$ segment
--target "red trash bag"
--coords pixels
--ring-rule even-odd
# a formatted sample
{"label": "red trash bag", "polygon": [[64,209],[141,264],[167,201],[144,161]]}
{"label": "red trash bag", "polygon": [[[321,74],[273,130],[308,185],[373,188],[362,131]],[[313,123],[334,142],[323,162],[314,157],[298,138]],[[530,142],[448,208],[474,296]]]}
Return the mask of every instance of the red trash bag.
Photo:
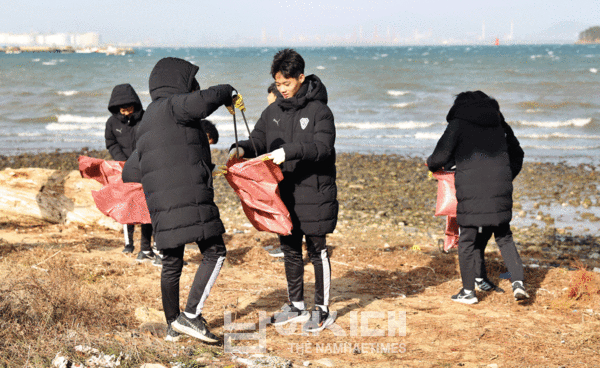
{"label": "red trash bag", "polygon": [[451,171],[437,171],[432,174],[434,178],[438,180],[437,198],[435,216],[457,216],[457,202],[455,184],[455,173]]}
{"label": "red trash bag", "polygon": [[100,159],[83,156],[78,157],[80,173],[85,178],[93,179],[103,184],[103,188],[97,191],[92,191],[92,196],[97,207],[103,214],[112,218],[116,221],[122,224],[144,224],[151,223],[151,220],[142,186],[140,183],[123,183],[122,178],[122,169],[125,162],[121,161],[107,161]]}
{"label": "red trash bag", "polygon": [[243,210],[251,224],[259,231],[265,231],[285,235],[291,235],[292,223],[289,212],[280,197],[278,183],[284,178],[280,168],[269,159],[265,160],[266,154],[250,160],[239,159],[233,157],[229,159],[226,165],[228,172],[224,174],[229,184],[240,198]]}
{"label": "red trash bag", "polygon": [[447,216],[446,222],[446,226],[444,243],[443,248],[444,252],[448,252],[451,248],[458,248],[459,234],[459,226],[457,222],[457,218],[454,216]]}

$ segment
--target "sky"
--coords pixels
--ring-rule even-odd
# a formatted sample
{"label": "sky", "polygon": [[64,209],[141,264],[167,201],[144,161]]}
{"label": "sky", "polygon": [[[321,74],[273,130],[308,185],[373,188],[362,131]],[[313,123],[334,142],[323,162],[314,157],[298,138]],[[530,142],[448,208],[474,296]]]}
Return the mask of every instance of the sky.
{"label": "sky", "polygon": [[95,32],[101,35],[101,43],[185,46],[230,46],[291,45],[337,43],[360,43],[389,42],[402,44],[491,43],[496,37],[504,41],[538,43],[575,42],[579,32],[591,26],[600,25],[600,0],[559,1],[555,0],[435,1],[372,0],[366,1],[346,0],[322,1],[264,0],[229,0],[225,1],[189,0],[44,0],[18,1],[0,0],[0,33],[76,33]]}

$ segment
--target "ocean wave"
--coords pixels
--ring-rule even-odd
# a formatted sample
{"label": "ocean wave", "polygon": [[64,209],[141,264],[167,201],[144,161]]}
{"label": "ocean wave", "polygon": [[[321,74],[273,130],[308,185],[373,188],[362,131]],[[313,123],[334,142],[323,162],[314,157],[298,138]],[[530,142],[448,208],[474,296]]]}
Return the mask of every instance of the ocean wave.
{"label": "ocean wave", "polygon": [[545,134],[522,134],[517,138],[528,139],[600,139],[600,135],[592,135],[574,134],[555,132],[557,133]]}
{"label": "ocean wave", "polygon": [[412,102],[404,102],[402,103],[398,103],[391,105],[395,108],[397,108],[401,109],[413,106],[415,104]]}
{"label": "ocean wave", "polygon": [[393,90],[389,90],[388,89],[387,94],[396,97],[402,96],[406,95],[410,93],[410,91],[403,91]]}
{"label": "ocean wave", "polygon": [[60,95],[67,96],[71,96],[75,95],[79,93],[79,91],[73,90],[70,90],[66,91],[58,91],[57,94]]}
{"label": "ocean wave", "polygon": [[315,68],[318,70],[322,70],[326,69],[324,66],[320,65]]}
{"label": "ocean wave", "polygon": [[438,133],[428,132],[419,132],[414,135],[415,139],[422,140],[439,140],[443,133],[442,132]]}
{"label": "ocean wave", "polygon": [[579,150],[577,151],[585,150],[596,149],[600,148],[599,146],[565,146],[543,145],[524,145],[522,148],[525,150],[532,149],[546,150],[550,150],[557,151],[555,150],[564,151]]}
{"label": "ocean wave", "polygon": [[594,107],[591,103],[578,102],[574,102],[568,101],[556,103],[549,102],[529,101],[519,102],[520,103],[516,104],[522,108],[529,109],[536,109],[543,108],[556,109],[568,107],[573,107],[590,108]]}
{"label": "ocean wave", "polygon": [[407,122],[390,123],[376,122],[365,122],[361,123],[351,122],[346,122],[336,123],[336,129],[356,129],[360,130],[379,129],[396,129],[407,130],[412,129],[425,128],[430,127],[438,123],[418,122],[409,121]]}
{"label": "ocean wave", "polygon": [[52,61],[42,62],[43,65],[52,66],[53,66],[57,64],[57,60],[50,60]]}
{"label": "ocean wave", "polygon": [[598,72],[598,69],[594,68],[590,68],[589,70],[590,72],[595,74],[596,73]]}
{"label": "ocean wave", "polygon": [[578,118],[565,121],[544,121],[546,122],[538,121],[519,121],[513,122],[518,125],[529,126],[533,126],[543,128],[551,128],[568,127],[572,126],[573,127],[582,127],[587,125],[591,123],[592,118]]}
{"label": "ocean wave", "polygon": [[103,124],[107,122],[108,116],[99,117],[99,116],[86,117],[77,115],[66,114],[62,115],[57,115],[57,123],[72,123],[95,124]]}

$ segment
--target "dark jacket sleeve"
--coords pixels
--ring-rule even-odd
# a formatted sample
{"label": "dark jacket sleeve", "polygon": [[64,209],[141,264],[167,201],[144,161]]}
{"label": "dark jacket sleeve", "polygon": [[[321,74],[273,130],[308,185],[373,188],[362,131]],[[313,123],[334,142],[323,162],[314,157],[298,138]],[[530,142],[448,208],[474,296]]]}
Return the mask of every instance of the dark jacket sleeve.
{"label": "dark jacket sleeve", "polygon": [[285,156],[286,160],[321,161],[330,158],[333,152],[336,134],[333,114],[327,105],[323,105],[317,113],[315,117],[314,138],[313,142],[297,142],[287,143],[282,146],[285,152]]}
{"label": "dark jacket sleeve", "polygon": [[504,121],[502,121],[502,125],[505,132],[507,142],[510,165],[511,170],[513,179],[514,180],[520,172],[522,168],[524,157],[524,152],[521,147],[519,142],[514,133],[511,127]]}
{"label": "dark jacket sleeve", "polygon": [[203,119],[209,116],[221,106],[233,104],[231,95],[234,90],[232,86],[228,85],[217,85],[204,90],[199,90],[189,93],[176,95],[172,97],[171,101],[173,114],[178,124],[188,125],[193,124],[198,119]]}
{"label": "dark jacket sleeve", "polygon": [[442,136],[439,140],[431,156],[427,160],[427,164],[430,171],[435,172],[443,168],[447,164],[454,160],[454,153],[458,140],[459,121],[450,121]]}
{"label": "dark jacket sleeve", "polygon": [[113,117],[110,117],[107,121],[105,131],[105,139],[106,147],[114,160],[119,161],[126,161],[127,157],[123,151],[116,138],[113,132],[113,126],[112,121]]}
{"label": "dark jacket sleeve", "polygon": [[[266,110],[265,110],[255,125],[250,135],[252,142],[250,139],[237,142],[244,150],[244,158],[253,158],[261,155],[267,153],[266,144]],[[231,145],[230,150],[236,147],[235,143]],[[254,150],[255,145],[257,152],[256,154]]]}
{"label": "dark jacket sleeve", "polygon": [[141,183],[141,179],[142,177],[140,167],[138,151],[134,151],[131,155],[127,160],[123,168],[122,177],[123,182],[126,183],[132,182],[137,183]]}

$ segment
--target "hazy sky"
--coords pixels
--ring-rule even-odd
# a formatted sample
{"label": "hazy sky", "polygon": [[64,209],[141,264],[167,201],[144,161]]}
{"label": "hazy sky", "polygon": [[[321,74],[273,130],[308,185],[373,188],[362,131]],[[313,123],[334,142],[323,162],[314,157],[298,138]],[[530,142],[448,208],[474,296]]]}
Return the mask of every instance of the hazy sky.
{"label": "hazy sky", "polygon": [[363,40],[372,40],[375,28],[380,38],[395,37],[404,42],[439,43],[445,40],[476,42],[483,33],[481,23],[485,23],[485,42],[496,37],[503,39],[510,33],[511,20],[514,24],[514,41],[547,41],[559,38],[576,40],[578,32],[590,26],[600,25],[600,0],[563,1],[547,0],[428,1],[376,0],[365,1],[347,0],[324,1],[228,0],[122,0],[84,1],[78,0],[14,1],[0,0],[0,32],[23,33],[98,32],[103,43],[130,43],[139,42],[176,45],[261,45],[264,31],[269,41],[280,44],[290,44],[315,41],[318,36],[322,39],[339,39],[355,37],[362,31]]}

